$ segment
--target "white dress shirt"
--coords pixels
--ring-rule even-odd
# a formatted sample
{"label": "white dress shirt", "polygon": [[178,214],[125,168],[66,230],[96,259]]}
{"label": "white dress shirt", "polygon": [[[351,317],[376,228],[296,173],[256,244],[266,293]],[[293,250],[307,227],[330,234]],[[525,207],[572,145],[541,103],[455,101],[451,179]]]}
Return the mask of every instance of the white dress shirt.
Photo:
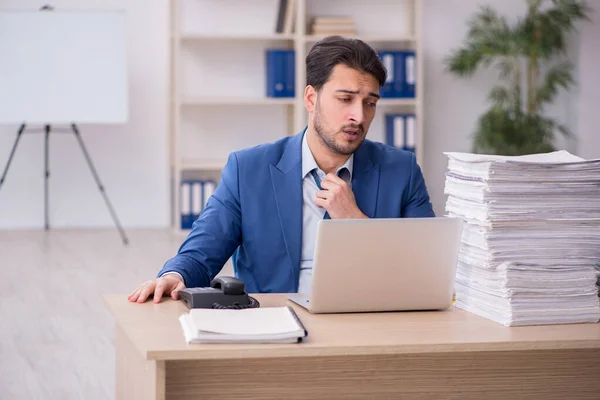
{"label": "white dress shirt", "polygon": [[[323,219],[326,210],[319,207],[315,204],[316,194],[319,189],[311,173],[316,168],[318,177],[323,181],[326,175],[318,166],[310,149],[307,142],[307,134],[305,133],[303,138],[302,147],[303,207],[302,211],[303,215],[302,240],[301,260],[298,293],[309,293],[312,286],[312,273],[317,225],[319,220]],[[341,178],[349,184],[351,184],[354,154],[352,154],[343,166],[336,171],[339,177],[341,170]]]}

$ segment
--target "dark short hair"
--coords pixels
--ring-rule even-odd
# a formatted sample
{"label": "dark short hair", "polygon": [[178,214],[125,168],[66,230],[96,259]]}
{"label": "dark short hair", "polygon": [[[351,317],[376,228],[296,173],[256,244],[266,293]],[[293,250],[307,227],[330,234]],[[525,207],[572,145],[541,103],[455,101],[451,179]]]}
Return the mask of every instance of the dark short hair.
{"label": "dark short hair", "polygon": [[307,77],[307,85],[311,85],[318,91],[329,79],[334,67],[339,64],[343,64],[353,69],[373,75],[379,83],[380,87],[385,83],[387,77],[387,73],[377,53],[372,47],[360,40],[355,38],[346,38],[339,36],[329,36],[317,42],[311,49],[306,59]]}

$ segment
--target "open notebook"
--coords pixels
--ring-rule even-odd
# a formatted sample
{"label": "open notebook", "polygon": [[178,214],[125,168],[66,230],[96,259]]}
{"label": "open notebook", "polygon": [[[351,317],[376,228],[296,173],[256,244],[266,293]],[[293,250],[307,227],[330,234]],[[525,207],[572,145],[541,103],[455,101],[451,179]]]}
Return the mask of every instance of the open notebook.
{"label": "open notebook", "polygon": [[237,310],[194,308],[180,316],[179,320],[182,326],[185,338],[188,343],[294,343],[299,342],[308,334],[292,307],[281,307],[253,308]]}

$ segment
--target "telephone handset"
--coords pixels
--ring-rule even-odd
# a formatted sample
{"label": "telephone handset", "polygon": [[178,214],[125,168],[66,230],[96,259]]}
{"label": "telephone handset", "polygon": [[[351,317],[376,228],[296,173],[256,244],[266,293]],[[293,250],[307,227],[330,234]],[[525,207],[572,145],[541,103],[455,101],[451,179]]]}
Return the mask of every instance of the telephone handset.
{"label": "telephone handset", "polygon": [[187,288],[179,291],[179,295],[189,308],[208,308],[231,309],[256,308],[260,306],[259,302],[255,299],[249,296],[245,291],[244,283],[239,279],[232,277],[219,277],[212,280],[210,287],[205,287]]}

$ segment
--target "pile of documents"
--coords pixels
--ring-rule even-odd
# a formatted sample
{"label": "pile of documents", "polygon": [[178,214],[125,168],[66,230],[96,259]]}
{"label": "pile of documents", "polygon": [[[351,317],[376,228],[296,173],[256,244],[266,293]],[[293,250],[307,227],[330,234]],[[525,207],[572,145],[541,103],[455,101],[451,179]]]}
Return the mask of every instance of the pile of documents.
{"label": "pile of documents", "polygon": [[445,187],[447,216],[463,218],[464,224],[455,286],[457,307],[508,326],[595,322],[600,321],[600,308],[595,264],[600,263],[600,160],[584,160],[565,151],[514,157],[481,155],[462,153],[445,153],[449,159]]}

